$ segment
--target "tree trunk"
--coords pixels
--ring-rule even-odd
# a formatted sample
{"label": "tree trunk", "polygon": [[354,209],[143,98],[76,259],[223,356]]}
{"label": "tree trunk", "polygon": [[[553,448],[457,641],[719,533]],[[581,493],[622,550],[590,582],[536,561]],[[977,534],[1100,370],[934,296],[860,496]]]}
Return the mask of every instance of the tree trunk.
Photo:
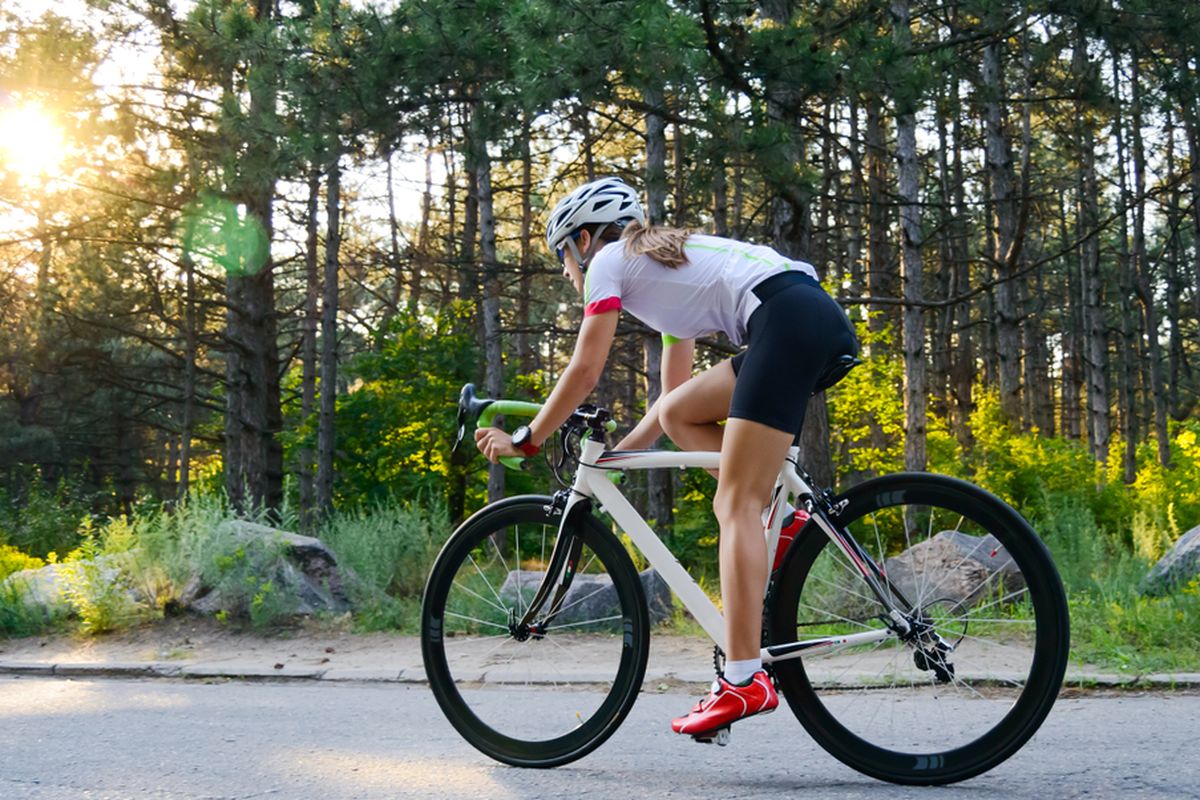
{"label": "tree trunk", "polygon": [[533,191],[532,160],[529,143],[532,135],[531,117],[528,113],[523,117],[520,144],[521,168],[520,204],[521,214],[520,241],[520,275],[518,289],[517,322],[517,354],[522,374],[533,375],[537,369],[533,351],[533,342],[530,332],[533,273],[532,250],[532,232],[533,228],[532,195]]}
{"label": "tree trunk", "polygon": [[684,138],[681,126],[677,123],[673,126],[674,132],[672,146],[674,181],[673,195],[675,203],[673,218],[673,225],[678,228],[684,228],[686,224],[685,212],[686,208],[686,189],[684,155]]}
{"label": "tree trunk", "polygon": [[[709,155],[713,170],[712,184],[713,216],[713,230],[715,235],[721,237],[730,237],[729,222],[729,190],[725,149],[718,145]],[[717,92],[714,100],[720,107],[724,106],[724,93]]]}
{"label": "tree trunk", "polygon": [[1190,175],[1190,186],[1193,235],[1193,244],[1192,248],[1193,258],[1192,270],[1193,286],[1192,292],[1193,300],[1193,315],[1200,320],[1200,121],[1196,108],[1184,109],[1188,146],[1189,162],[1191,166]]}
{"label": "tree trunk", "polygon": [[[969,447],[973,440],[969,422],[974,409],[973,392],[977,372],[975,343],[971,333],[971,304],[965,301],[955,306],[955,324],[957,346],[953,351],[951,384],[954,410],[951,420],[958,440],[963,446]],[[961,296],[971,288],[968,223],[970,218],[965,193],[965,181],[962,153],[963,134],[961,120],[961,105],[956,82],[954,86],[955,101],[954,106],[960,112],[953,115],[952,133],[953,137],[953,188],[954,208],[953,239],[955,290]]]}
{"label": "tree trunk", "polygon": [[[1181,227],[1182,193],[1177,185],[1169,195],[1166,216],[1168,236],[1164,259],[1166,290],[1166,320],[1169,332],[1168,346],[1167,393],[1168,412],[1176,421],[1183,421],[1190,414],[1190,409],[1182,409],[1180,405],[1182,372],[1186,362],[1181,325],[1181,297],[1183,289],[1180,279],[1180,270],[1182,258]],[[1176,119],[1169,111],[1165,116],[1164,129],[1166,144],[1166,174],[1169,180],[1174,180],[1176,168],[1175,139]]]}
{"label": "tree trunk", "polygon": [[[471,170],[475,178],[478,211],[480,270],[483,280],[482,316],[483,320],[483,339],[485,359],[485,383],[489,397],[497,398],[504,397],[504,370],[501,335],[499,267],[496,246],[496,228],[490,158],[488,154],[482,105],[476,103],[472,110],[470,141]],[[489,503],[503,498],[505,487],[505,468],[498,464],[488,464],[488,493]]]}
{"label": "tree trunk", "polygon": [[[910,104],[916,101],[895,99],[897,133],[897,162],[899,185],[901,244],[901,271],[904,299],[902,344],[904,357],[905,465],[906,471],[923,471],[926,466],[926,415],[927,381],[924,316],[919,304],[923,299],[923,269],[921,249],[922,239],[919,188],[919,166],[917,157],[915,108]],[[909,0],[892,0],[893,42],[899,52],[906,52],[911,44]]]}
{"label": "tree trunk", "polygon": [[338,356],[337,339],[338,335],[340,223],[341,207],[340,184],[340,151],[335,147],[326,175],[326,205],[327,227],[326,233],[321,323],[320,398],[316,492],[316,505],[319,518],[326,518],[332,510],[333,501],[336,398],[337,394]]}
{"label": "tree trunk", "polygon": [[[433,165],[434,144],[432,135],[429,135],[427,142],[421,212],[416,249],[412,262],[409,278],[407,305],[416,311],[423,300],[423,289],[426,267],[430,260],[430,240],[431,218],[433,207]],[[397,280],[401,277],[398,271]]]}
{"label": "tree trunk", "polygon": [[1113,129],[1116,146],[1120,204],[1121,210],[1118,243],[1120,313],[1122,344],[1120,351],[1120,426],[1124,447],[1122,459],[1123,479],[1126,484],[1132,484],[1136,478],[1136,451],[1139,433],[1136,390],[1137,374],[1138,336],[1132,301],[1136,286],[1129,248],[1128,209],[1132,203],[1125,168],[1126,161],[1120,83],[1122,79],[1118,54],[1114,48],[1112,56],[1114,103]]}
{"label": "tree trunk", "polygon": [[[399,237],[399,223],[396,213],[395,202],[393,158],[394,152],[389,151],[384,156],[386,171],[385,178],[388,213],[389,241],[388,266],[391,273],[391,282],[380,324],[380,331],[387,332],[392,319],[398,312],[404,282]],[[427,151],[427,163],[432,154]]]}
{"label": "tree trunk", "polygon": [[[1084,374],[1087,387],[1088,437],[1092,455],[1100,464],[1107,461],[1111,432],[1110,407],[1108,380],[1108,347],[1098,233],[1094,233],[1099,224],[1099,194],[1096,170],[1094,132],[1089,116],[1080,103],[1076,115],[1080,151],[1079,172],[1077,183],[1080,200],[1077,238],[1087,236],[1080,246],[1080,278],[1084,347]],[[1072,71],[1083,82],[1091,83],[1096,80],[1095,67],[1087,58],[1087,40],[1082,33],[1077,37]]]}
{"label": "tree trunk", "polygon": [[847,274],[849,283],[848,292],[851,297],[861,296],[865,288],[865,279],[863,267],[863,211],[865,203],[865,197],[860,144],[859,108],[855,98],[851,98],[849,112],[850,137],[848,144],[848,158],[850,167],[848,193],[847,226],[848,230],[846,246]]}
{"label": "tree trunk", "polygon": [[[318,266],[318,217],[320,178],[318,170],[313,168],[308,176],[308,196],[306,208],[305,297],[301,344],[301,418],[306,425],[315,410],[318,359],[317,354],[317,332],[320,316],[321,275]],[[318,516],[315,486],[314,449],[307,442],[298,451],[298,485],[301,529],[307,532],[313,529]]]}
{"label": "tree trunk", "polygon": [[1017,292],[1014,275],[1018,261],[1020,244],[1017,240],[1017,200],[1011,153],[1005,130],[1005,111],[1003,103],[1005,92],[1001,40],[991,40],[984,46],[981,73],[986,99],[984,105],[986,167],[991,188],[992,208],[995,220],[995,248],[990,255],[999,281],[993,292],[996,327],[996,352],[998,359],[1001,412],[1010,423],[1019,425],[1021,416],[1020,375],[1020,337]]}
{"label": "tree trunk", "polygon": [[[868,296],[896,297],[898,293],[893,271],[889,243],[890,233],[890,208],[887,197],[887,183],[888,179],[886,137],[881,103],[878,97],[869,94],[865,99],[866,129],[866,147],[868,238],[866,285]],[[881,334],[895,315],[887,306],[871,310],[868,326],[873,335]]]}
{"label": "tree trunk", "polygon": [[[276,436],[282,429],[273,263],[270,255],[273,232],[273,203],[276,179],[273,169],[275,140],[262,131],[273,129],[277,96],[274,66],[265,62],[274,55],[263,54],[263,62],[252,65],[247,83],[249,90],[249,115],[258,131],[247,143],[234,195],[245,205],[247,221],[257,222],[262,236],[253,252],[229,272],[226,284],[227,318],[227,395],[225,429],[225,473],[227,493],[232,506],[238,510],[259,509],[275,512],[282,504],[282,447]],[[255,15],[260,25],[273,24],[275,3],[271,0],[255,0]]]}
{"label": "tree trunk", "polygon": [[182,423],[179,435],[179,476],[174,499],[180,502],[186,501],[190,488],[191,441],[195,425],[195,410],[197,389],[198,327],[196,311],[195,268],[190,247],[184,246],[181,259],[185,280],[184,317],[184,335],[185,339]]}
{"label": "tree trunk", "polygon": [[[1061,379],[1061,405],[1059,423],[1062,436],[1079,441],[1083,429],[1083,420],[1081,414],[1085,394],[1082,363],[1086,340],[1083,323],[1083,292],[1080,280],[1083,257],[1079,259],[1068,258],[1064,260],[1064,277],[1066,306],[1060,317],[1063,328],[1060,365]],[[1058,205],[1060,242],[1078,241],[1077,235],[1073,236],[1068,219],[1068,200],[1076,209],[1081,207],[1082,192],[1078,184],[1075,193],[1070,199],[1065,194],[1060,197]],[[1078,229],[1079,213],[1077,209],[1074,217]]]}
{"label": "tree trunk", "polygon": [[1132,122],[1135,211],[1134,248],[1138,296],[1142,303],[1145,333],[1149,352],[1150,391],[1159,463],[1165,467],[1171,466],[1171,455],[1167,424],[1167,396],[1163,378],[1163,361],[1161,349],[1158,312],[1154,295],[1155,278],[1148,256],[1145,233],[1145,172],[1146,160],[1142,132],[1142,90],[1140,76],[1140,56],[1135,50],[1131,54]]}
{"label": "tree trunk", "polygon": [[[665,216],[666,184],[666,145],[664,120],[659,114],[651,112],[646,115],[646,162],[647,214],[652,221],[662,221]],[[655,530],[665,539],[673,528],[673,470],[649,470],[647,474],[647,515],[656,521]],[[646,373],[646,405],[647,409],[658,398],[662,390],[661,377],[662,341],[658,335],[643,336],[643,351]],[[645,91],[644,100],[652,108],[661,108],[664,102],[661,90],[654,88]],[[676,197],[677,212],[683,203],[683,197]]]}

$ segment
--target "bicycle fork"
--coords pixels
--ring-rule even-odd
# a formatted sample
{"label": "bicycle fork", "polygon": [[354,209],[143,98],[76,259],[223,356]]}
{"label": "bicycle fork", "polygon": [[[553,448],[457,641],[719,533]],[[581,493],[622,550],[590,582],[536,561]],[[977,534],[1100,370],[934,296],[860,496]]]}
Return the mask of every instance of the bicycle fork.
{"label": "bicycle fork", "polygon": [[[559,612],[570,588],[577,570],[582,552],[582,541],[570,531],[570,523],[577,515],[590,513],[590,500],[581,496],[570,497],[570,492],[560,491],[555,494],[549,510],[561,515],[558,534],[551,551],[550,561],[540,585],[521,618],[517,619],[515,609],[510,610],[509,630],[514,637],[522,642],[531,637],[539,639],[544,636],[554,618]],[[549,612],[543,617],[538,617],[549,599]]]}

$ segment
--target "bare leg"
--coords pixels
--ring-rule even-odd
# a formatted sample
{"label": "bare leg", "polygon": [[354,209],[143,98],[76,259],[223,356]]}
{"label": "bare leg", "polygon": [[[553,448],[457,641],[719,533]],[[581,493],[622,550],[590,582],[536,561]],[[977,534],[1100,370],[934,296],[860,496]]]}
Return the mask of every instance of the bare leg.
{"label": "bare leg", "polygon": [[698,451],[720,451],[725,428],[718,423],[727,418],[735,383],[735,375],[728,359],[686,381],[663,398],[660,410],[660,422],[667,435],[682,449]]}
{"label": "bare leg", "polygon": [[659,418],[667,435],[683,449],[722,452],[714,508],[720,527],[719,567],[726,627],[727,657],[732,660],[754,659],[760,654],[762,601],[769,570],[761,515],[794,436],[759,423],[741,419],[729,419],[724,426],[717,423],[726,419],[735,383],[735,373],[727,360],[682,384],[665,397]]}
{"label": "bare leg", "polygon": [[763,535],[761,516],[794,435],[749,420],[734,418],[726,422],[721,452],[718,486],[713,508],[720,526],[719,567],[726,628],[727,656],[730,660],[756,659],[760,654],[763,596],[768,576],[766,545]]}

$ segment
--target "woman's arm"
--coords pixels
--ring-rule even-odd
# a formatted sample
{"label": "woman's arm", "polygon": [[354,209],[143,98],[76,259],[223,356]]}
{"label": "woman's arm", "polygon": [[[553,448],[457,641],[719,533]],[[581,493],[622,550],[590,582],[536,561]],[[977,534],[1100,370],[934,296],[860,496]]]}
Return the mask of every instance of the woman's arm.
{"label": "woman's arm", "polygon": [[661,392],[643,418],[628,435],[621,440],[614,449],[622,450],[641,449],[652,446],[663,433],[658,417],[661,400],[671,391],[689,379],[692,375],[694,354],[694,339],[682,339],[664,345],[661,366]]}
{"label": "woman's arm", "polygon": [[[530,424],[532,444],[540,445],[557,430],[594,389],[603,371],[615,333],[619,312],[615,310],[585,317],[581,326],[572,358],[540,411]],[[511,434],[497,428],[478,428],[475,433],[477,446],[489,460],[494,462],[502,456],[521,456],[525,455],[511,446]]]}

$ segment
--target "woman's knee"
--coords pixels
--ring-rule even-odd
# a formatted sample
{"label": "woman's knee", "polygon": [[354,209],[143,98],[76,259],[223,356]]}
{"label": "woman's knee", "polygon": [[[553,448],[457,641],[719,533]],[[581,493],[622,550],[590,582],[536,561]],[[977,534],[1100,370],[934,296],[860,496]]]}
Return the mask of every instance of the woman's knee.
{"label": "woman's knee", "polygon": [[731,524],[744,519],[757,519],[764,505],[761,499],[750,495],[748,492],[725,488],[719,485],[713,501],[713,510],[719,524],[724,528]]}
{"label": "woman's knee", "polygon": [[687,412],[686,394],[677,389],[664,395],[660,401],[659,422],[665,433],[674,441],[678,442],[678,435],[686,430],[689,420]]}

